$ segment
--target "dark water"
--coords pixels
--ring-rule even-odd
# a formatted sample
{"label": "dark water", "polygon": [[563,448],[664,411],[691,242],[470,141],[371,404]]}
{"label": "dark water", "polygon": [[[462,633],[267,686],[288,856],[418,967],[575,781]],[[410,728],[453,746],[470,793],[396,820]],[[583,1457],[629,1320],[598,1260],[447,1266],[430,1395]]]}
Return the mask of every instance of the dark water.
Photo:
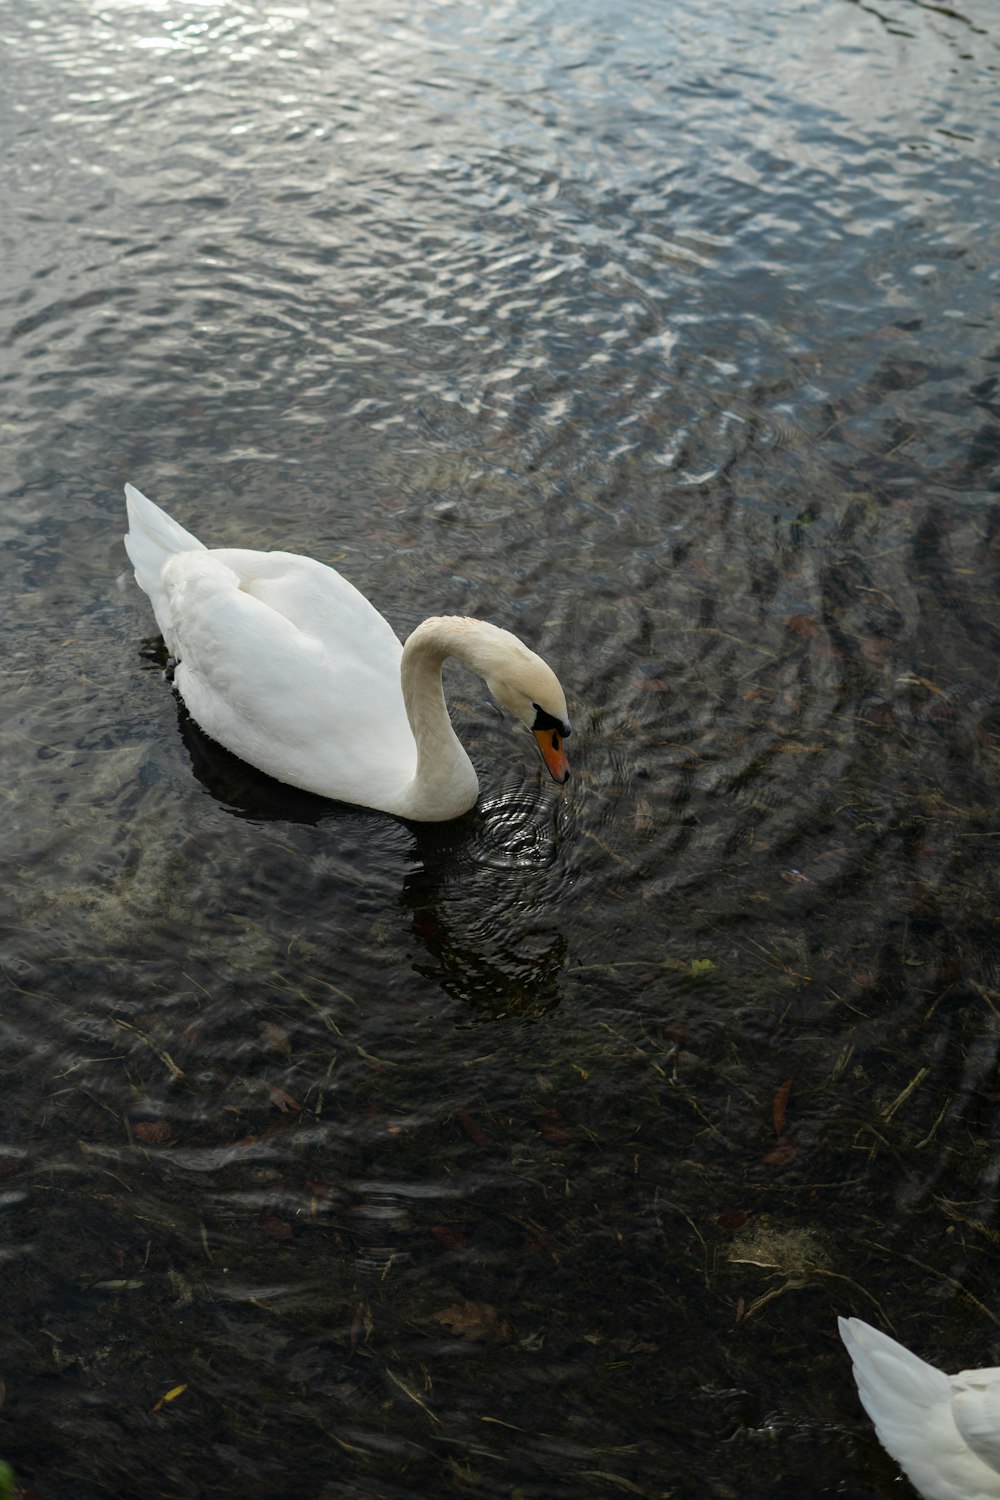
{"label": "dark water", "polygon": [[[9,0],[2,13],[3,325],[4,918],[0,1162],[3,1221],[0,1449],[38,1500],[99,1497],[745,1497],[899,1493],[853,1391],[834,1316],[859,1313],[949,1366],[1000,1362],[998,845],[1000,436],[998,16],[992,0],[766,3],[521,4],[146,3]],[[558,667],[576,724],[567,792],[546,784],[529,740],[499,720],[474,679],[452,679],[454,717],[483,775],[481,807],[452,826],[421,829],[281,791],[214,748],[177,714],[149,613],[120,548],[128,477],[209,542],[307,551],[341,567],[404,633],[427,612],[476,612],[515,629]]]}

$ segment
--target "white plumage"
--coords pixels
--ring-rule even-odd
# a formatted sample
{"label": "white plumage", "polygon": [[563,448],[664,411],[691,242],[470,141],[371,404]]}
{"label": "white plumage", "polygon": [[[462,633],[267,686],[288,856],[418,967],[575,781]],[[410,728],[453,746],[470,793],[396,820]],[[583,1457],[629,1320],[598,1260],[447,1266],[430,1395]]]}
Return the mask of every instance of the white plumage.
{"label": "white plumage", "polygon": [[387,621],[349,581],[319,561],[290,553],[207,548],[131,485],[126,485],[129,530],[124,542],[138,582],[150,598],[158,626],[177,665],[173,681],[193,718],[207,734],[251,765],[289,784],[321,795],[418,820],[445,820],[470,809],[478,794],[478,778],[451,725],[440,677],[444,660],[453,655],[484,676],[494,697],[532,730],[551,775],[562,783],[570,774],[561,739],[570,732],[564,694],[551,668],[513,635],[484,621],[449,616],[426,619],[402,645]]}
{"label": "white plumage", "polygon": [[1000,1367],[966,1370],[950,1376],[917,1357],[898,1342],[856,1318],[838,1320],[841,1336],[851,1356],[860,1398],[884,1447],[903,1469],[924,1500],[1000,1500]]}

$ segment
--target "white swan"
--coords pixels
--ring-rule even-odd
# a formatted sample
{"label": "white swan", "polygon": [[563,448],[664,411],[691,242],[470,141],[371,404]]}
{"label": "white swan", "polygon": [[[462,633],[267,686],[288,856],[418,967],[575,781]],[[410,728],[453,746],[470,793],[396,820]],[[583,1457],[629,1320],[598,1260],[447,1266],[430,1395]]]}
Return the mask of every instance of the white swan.
{"label": "white swan", "polygon": [[562,784],[570,773],[562,742],[570,731],[564,694],[551,668],[513,634],[480,620],[450,616],[425,619],[402,645],[385,619],[345,578],[316,560],[292,554],[227,548],[209,550],[130,484],[125,485],[129,526],[124,545],[176,666],[174,682],[194,720],[211,737],[251,765],[284,782],[313,793],[416,820],[439,821],[457,817],[475,804],[479,788],[476,773],[452,726],[441,681],[443,661],[453,655],[483,676],[494,698],[532,730],[551,776]]}
{"label": "white swan", "polygon": [[974,1369],[950,1376],[922,1360],[894,1340],[855,1317],[837,1320],[842,1338],[852,1358],[859,1395],[883,1446],[895,1458],[925,1500],[1000,1500],[1000,1368]]}

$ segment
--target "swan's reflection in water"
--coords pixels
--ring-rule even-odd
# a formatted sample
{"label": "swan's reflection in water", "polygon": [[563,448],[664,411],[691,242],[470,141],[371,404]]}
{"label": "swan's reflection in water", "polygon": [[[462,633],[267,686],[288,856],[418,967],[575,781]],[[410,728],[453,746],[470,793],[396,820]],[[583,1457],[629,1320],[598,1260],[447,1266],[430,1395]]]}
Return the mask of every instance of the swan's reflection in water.
{"label": "swan's reflection in water", "polygon": [[[540,790],[534,798],[520,784],[515,791],[483,800],[471,813],[445,824],[405,824],[413,843],[403,856],[415,866],[403,877],[399,899],[421,948],[411,959],[413,970],[484,1019],[543,1014],[560,1001],[560,976],[567,963],[568,943],[552,919],[560,884],[557,856],[565,839],[563,799]],[[178,700],[179,727],[197,780],[234,816],[256,822],[287,822],[312,827],[360,817],[358,810],[291,788],[250,767],[206,736]]]}
{"label": "swan's reflection in water", "polygon": [[541,1014],[560,1002],[560,974],[567,963],[568,942],[549,917],[556,883],[552,876],[558,853],[559,799],[541,796],[532,800],[520,787],[516,793],[484,800],[475,812],[455,824],[439,825],[434,840],[420,840],[421,867],[406,878],[401,899],[411,910],[414,929],[434,963],[415,962],[414,968],[485,1019],[514,1014]]}
{"label": "swan's reflection in water", "polygon": [[254,822],[287,821],[313,827],[325,820],[336,818],[341,805],[277,781],[241,760],[205,734],[190,716],[178,695],[176,700],[180,733],[190,757],[193,773],[206,790],[234,816]]}
{"label": "swan's reflection in water", "polygon": [[548,869],[556,862],[561,800],[556,796],[535,799],[525,796],[521,787],[507,794],[480,801],[475,843],[470,849],[470,855],[480,866],[499,871],[517,870],[526,873]]}

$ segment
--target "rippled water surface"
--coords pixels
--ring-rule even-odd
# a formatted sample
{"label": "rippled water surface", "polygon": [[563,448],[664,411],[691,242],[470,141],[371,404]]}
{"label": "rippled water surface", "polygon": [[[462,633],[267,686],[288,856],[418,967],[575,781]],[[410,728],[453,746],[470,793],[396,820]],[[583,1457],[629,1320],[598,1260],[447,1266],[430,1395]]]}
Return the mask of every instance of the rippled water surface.
{"label": "rippled water surface", "polygon": [[[853,1391],[835,1314],[863,1315],[946,1366],[1000,1363],[998,749],[1000,26],[993,1],[798,0],[503,3],[9,0],[0,17],[2,199],[3,793],[7,904],[2,940],[0,1449],[38,1500],[123,1496],[708,1498],[900,1493]],[[120,546],[128,478],[209,543],[305,551],[341,568],[405,634],[426,613],[477,613],[516,630],[560,671],[574,720],[573,779],[561,793],[472,677],[449,677],[454,719],[482,775],[479,808],[449,826],[417,826],[282,790],[206,741],[163,682],[163,648]]]}

